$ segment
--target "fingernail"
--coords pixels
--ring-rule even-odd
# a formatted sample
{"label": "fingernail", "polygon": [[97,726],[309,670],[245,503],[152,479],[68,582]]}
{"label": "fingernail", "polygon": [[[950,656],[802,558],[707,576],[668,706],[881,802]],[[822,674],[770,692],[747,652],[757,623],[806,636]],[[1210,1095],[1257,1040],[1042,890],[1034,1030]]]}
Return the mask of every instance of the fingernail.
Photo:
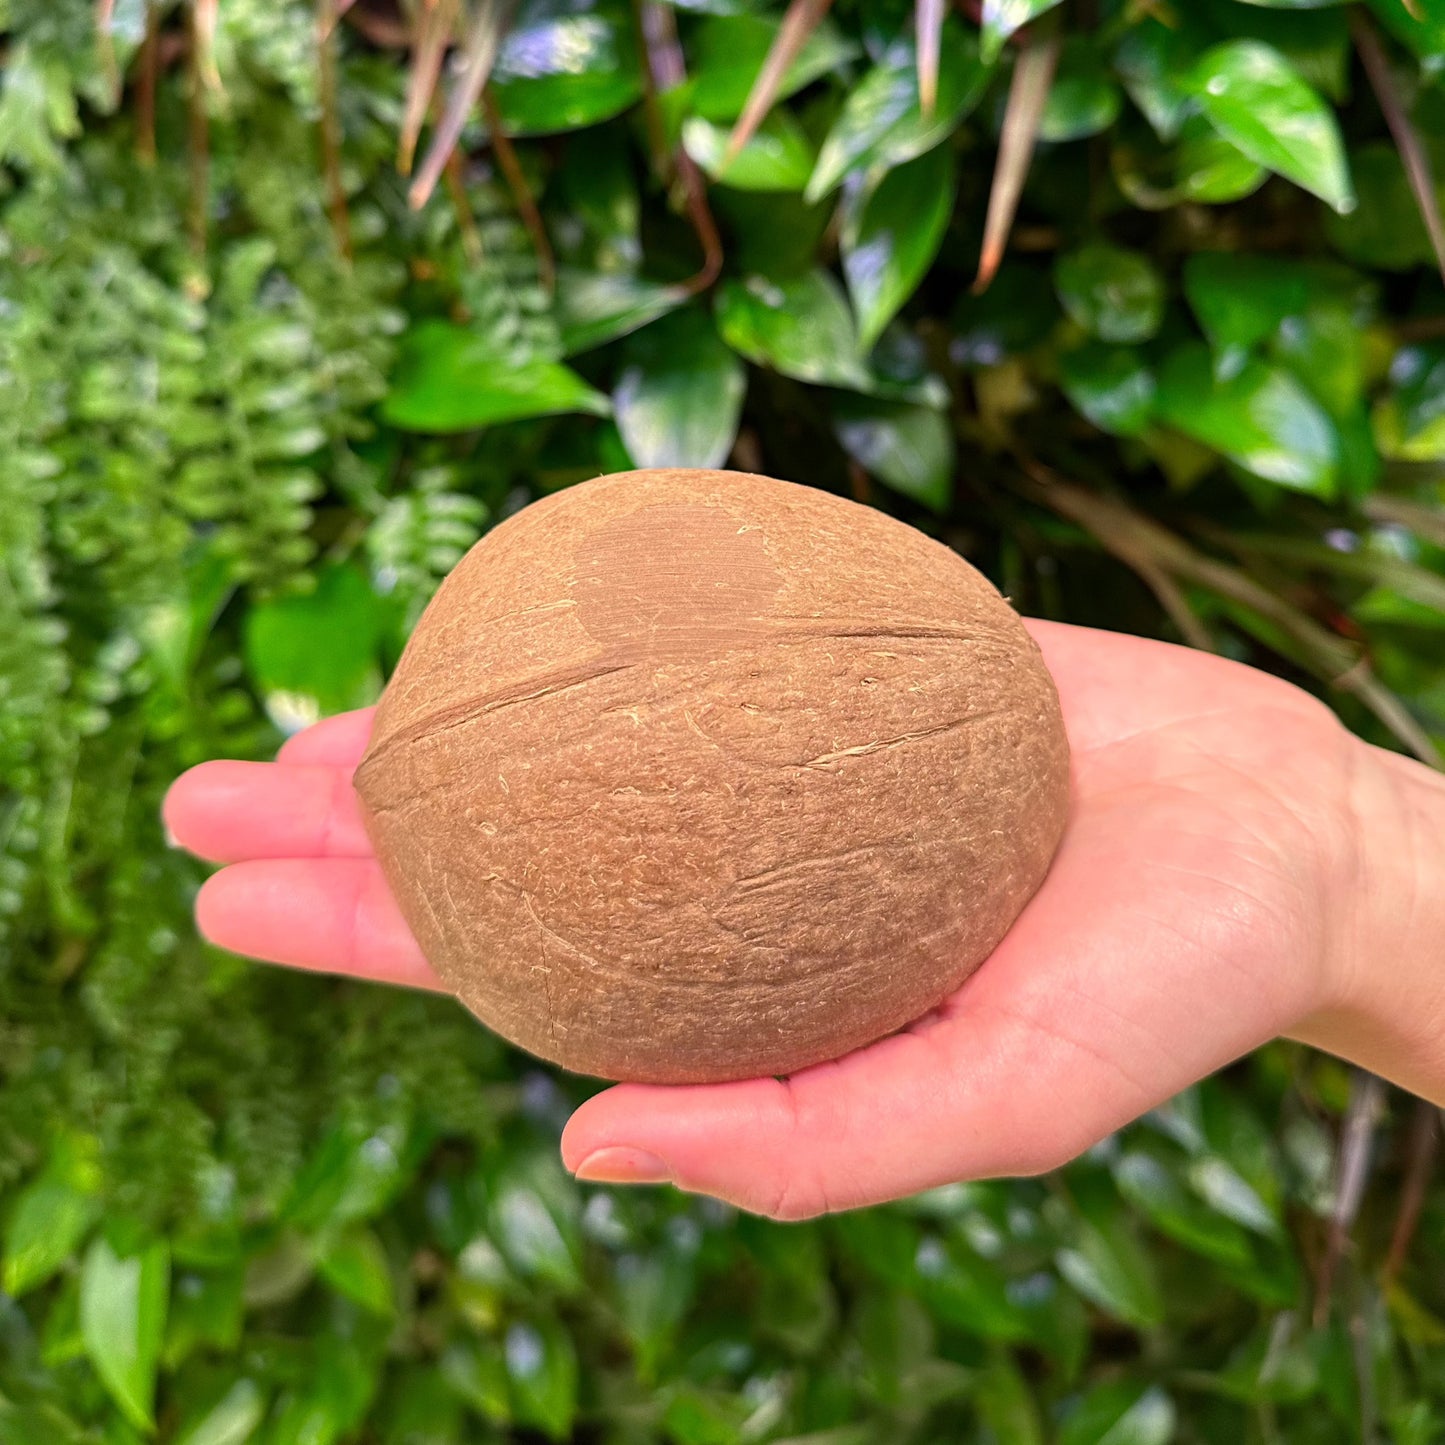
{"label": "fingernail", "polygon": [[596,1150],[585,1158],[575,1171],[575,1178],[589,1182],[620,1183],[659,1183],[672,1182],[672,1173],[665,1161],[647,1151],[629,1146],[610,1146]]}

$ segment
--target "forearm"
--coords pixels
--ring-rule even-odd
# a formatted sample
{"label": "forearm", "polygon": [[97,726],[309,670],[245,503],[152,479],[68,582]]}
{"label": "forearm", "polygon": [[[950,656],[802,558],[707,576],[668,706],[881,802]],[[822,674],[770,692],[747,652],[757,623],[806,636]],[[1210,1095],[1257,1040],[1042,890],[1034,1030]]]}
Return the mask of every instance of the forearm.
{"label": "forearm", "polygon": [[1332,943],[1335,951],[1329,1000],[1293,1036],[1349,1060],[1421,1096],[1445,1106],[1445,777],[1417,762],[1364,745],[1353,810],[1357,825],[1351,856],[1342,871]]}

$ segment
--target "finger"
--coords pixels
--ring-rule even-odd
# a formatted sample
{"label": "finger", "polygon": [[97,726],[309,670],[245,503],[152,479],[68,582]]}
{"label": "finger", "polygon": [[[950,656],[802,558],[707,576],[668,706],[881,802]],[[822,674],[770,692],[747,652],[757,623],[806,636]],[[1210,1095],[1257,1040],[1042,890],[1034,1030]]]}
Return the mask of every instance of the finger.
{"label": "finger", "polygon": [[[620,1180],[667,1177],[686,1190],[714,1195],[749,1211],[789,1220],[873,1204],[953,1181],[1037,1173],[1053,1169],[1180,1090],[1285,1030],[1306,1008],[1279,963],[1299,946],[1268,907],[1250,905],[1226,879],[1210,883],[1207,859],[1199,859],[1196,895],[1150,911],[1151,895],[1180,893],[1179,880],[1149,874],[1150,859],[1167,857],[1162,823],[1123,832],[1105,819],[1084,822],[1066,846],[1069,854],[988,962],[940,1009],[908,1031],[788,1079],[681,1088],[622,1085],[591,1098],[571,1118],[562,1138],[563,1161],[581,1177]],[[1194,863],[1176,847],[1168,867],[1192,870]]]}
{"label": "finger", "polygon": [[190,769],[173,784],[163,804],[163,819],[174,840],[190,851],[211,861],[234,862],[252,858],[369,857],[372,852],[348,769],[332,766],[278,764],[215,760]]}
{"label": "finger", "polygon": [[264,860],[235,863],[214,875],[201,887],[196,904],[197,927],[210,942],[236,953],[289,966],[423,988],[442,989],[401,914],[376,862],[352,859]]}
{"label": "finger", "polygon": [[365,708],[339,714],[321,720],[288,739],[278,751],[277,761],[289,764],[316,764],[354,769],[364,753],[370,737],[375,708]]}

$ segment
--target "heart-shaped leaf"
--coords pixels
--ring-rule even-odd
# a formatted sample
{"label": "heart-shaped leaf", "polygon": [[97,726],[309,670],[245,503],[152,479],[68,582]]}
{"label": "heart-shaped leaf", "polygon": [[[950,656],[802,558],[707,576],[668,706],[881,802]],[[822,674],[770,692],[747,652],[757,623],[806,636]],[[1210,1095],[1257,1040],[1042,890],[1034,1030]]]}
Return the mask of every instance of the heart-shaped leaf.
{"label": "heart-shaped leaf", "polygon": [[1291,180],[1316,195],[1344,215],[1354,209],[1355,199],[1337,123],[1331,108],[1277,49],[1257,41],[1235,40],[1215,46],[1202,56],[1190,78],[1190,87],[1213,127],[1252,161]]}

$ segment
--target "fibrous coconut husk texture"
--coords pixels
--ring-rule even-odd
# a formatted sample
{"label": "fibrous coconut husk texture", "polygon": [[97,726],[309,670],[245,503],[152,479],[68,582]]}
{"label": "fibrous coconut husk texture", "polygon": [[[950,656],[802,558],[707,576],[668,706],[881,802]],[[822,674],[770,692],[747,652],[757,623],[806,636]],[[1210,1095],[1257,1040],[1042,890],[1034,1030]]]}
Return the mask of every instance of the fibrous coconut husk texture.
{"label": "fibrous coconut husk texture", "polygon": [[423,616],[385,692],[356,781],[376,851],[405,916],[436,972],[488,1026],[531,1053],[578,1072],[614,1080],[684,1083],[784,1074],[871,1042],[927,1014],[985,960],[1044,878],[1067,817],[1069,756],[1055,689],[1034,642],[994,586],[954,552],[885,514],[809,487],[723,471],[652,470],[603,477],[544,498],[499,524],[450,573]]}

